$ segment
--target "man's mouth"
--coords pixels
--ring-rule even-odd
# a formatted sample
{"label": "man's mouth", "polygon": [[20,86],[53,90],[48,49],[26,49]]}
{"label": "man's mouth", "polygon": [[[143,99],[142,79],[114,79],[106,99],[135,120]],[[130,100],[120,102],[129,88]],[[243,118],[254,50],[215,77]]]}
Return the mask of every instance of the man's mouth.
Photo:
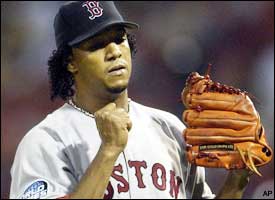
{"label": "man's mouth", "polygon": [[126,72],[126,67],[122,65],[118,65],[113,67],[112,67],[108,70],[108,74],[113,75],[121,75]]}

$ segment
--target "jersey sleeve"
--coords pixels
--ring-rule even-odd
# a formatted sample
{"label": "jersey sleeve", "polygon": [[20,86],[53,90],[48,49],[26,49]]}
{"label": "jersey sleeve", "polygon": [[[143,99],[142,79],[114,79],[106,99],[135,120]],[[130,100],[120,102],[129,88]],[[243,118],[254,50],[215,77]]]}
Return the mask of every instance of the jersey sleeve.
{"label": "jersey sleeve", "polygon": [[10,198],[17,199],[49,199],[60,198],[70,193],[77,184],[77,178],[75,177],[73,168],[66,155],[66,148],[58,137],[50,130],[40,128],[34,128],[23,138],[18,147],[11,170],[11,179]]}

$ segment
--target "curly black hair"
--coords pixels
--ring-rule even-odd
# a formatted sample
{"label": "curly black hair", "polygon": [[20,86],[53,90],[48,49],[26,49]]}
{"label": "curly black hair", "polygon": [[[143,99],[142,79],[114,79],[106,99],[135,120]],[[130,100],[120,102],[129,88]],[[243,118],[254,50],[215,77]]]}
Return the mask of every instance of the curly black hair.
{"label": "curly black hair", "polygon": [[[73,88],[74,82],[73,74],[69,71],[68,72],[67,67],[70,61],[70,57],[72,54],[72,49],[69,45],[64,45],[59,48],[58,49],[53,51],[48,61],[48,67],[49,65],[48,71],[50,86],[50,97],[51,101],[55,101],[55,98],[59,97],[65,101],[67,100],[74,95],[75,92]],[[131,52],[132,57],[134,57],[137,51],[135,35],[127,33],[127,36]]]}

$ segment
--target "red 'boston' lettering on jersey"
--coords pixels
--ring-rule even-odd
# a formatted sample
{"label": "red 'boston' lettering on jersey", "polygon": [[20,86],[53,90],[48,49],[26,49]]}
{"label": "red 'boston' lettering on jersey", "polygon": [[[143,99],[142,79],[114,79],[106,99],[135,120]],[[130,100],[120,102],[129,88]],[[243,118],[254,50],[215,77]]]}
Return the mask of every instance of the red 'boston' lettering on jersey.
{"label": "red 'boston' lettering on jersey", "polygon": [[[163,165],[159,163],[155,163],[153,166],[148,168],[146,161],[134,161],[128,160],[129,167],[135,169],[135,175],[137,179],[138,184],[136,189],[141,189],[140,192],[146,187],[145,183],[149,185],[148,181],[151,180],[156,189],[161,191],[168,190],[169,186],[166,187],[166,183],[170,185],[170,189],[169,193],[171,197],[178,198],[179,191],[180,187],[183,183],[181,178],[172,170],[170,170],[170,182],[169,179],[169,174],[165,173],[168,172]],[[112,186],[110,181],[105,192],[104,199],[112,199],[114,196],[114,190],[117,189],[116,193],[129,192],[129,182],[122,176],[124,171],[122,166],[123,165],[119,164],[114,167],[111,177],[117,182],[117,187]],[[149,177],[143,178],[141,167],[144,170],[151,170],[151,175],[152,179],[148,179]],[[134,176],[134,169],[129,170],[129,176]],[[134,184],[132,183],[134,187]]]}
{"label": "red 'boston' lettering on jersey", "polygon": [[[113,198],[114,190],[110,182],[109,182],[106,190],[104,195],[104,199],[109,199]],[[106,193],[107,191],[107,195]]]}
{"label": "red 'boston' lettering on jersey", "polygon": [[[154,186],[160,190],[165,190],[166,188],[166,171],[163,165],[162,165],[158,163],[157,163],[153,165],[152,170],[152,174],[151,174]],[[158,170],[162,171],[161,172],[161,179],[160,179],[162,183],[160,185],[158,182],[159,177],[158,174]]]}
{"label": "red 'boston' lettering on jersey", "polygon": [[141,167],[145,168],[146,170],[147,166],[147,165],[145,161],[130,161],[129,159],[128,163],[131,168],[134,167],[135,167],[135,174],[137,178],[138,183],[138,187],[140,188],[144,188],[147,186],[145,186],[142,178],[143,174],[141,172]]}
{"label": "red 'boston' lettering on jersey", "polygon": [[182,182],[181,178],[177,176],[176,179],[177,179],[177,183],[175,183],[175,172],[171,170],[170,171],[170,194],[173,198],[175,193],[175,196],[176,200],[179,192],[179,186],[180,186]]}
{"label": "red 'boston' lettering on jersey", "polygon": [[127,192],[129,189],[129,183],[123,178],[125,177],[115,174],[115,172],[121,172],[119,173],[123,174],[123,170],[121,164],[118,164],[120,165],[114,167],[112,175],[112,177],[123,184],[123,187],[121,184],[117,184],[118,191],[119,193],[123,192]]}

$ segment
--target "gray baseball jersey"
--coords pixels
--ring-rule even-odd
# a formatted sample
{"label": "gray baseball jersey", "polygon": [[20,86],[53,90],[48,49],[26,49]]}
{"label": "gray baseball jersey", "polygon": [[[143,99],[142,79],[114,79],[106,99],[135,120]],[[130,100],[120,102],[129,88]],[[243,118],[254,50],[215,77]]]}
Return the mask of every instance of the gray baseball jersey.
{"label": "gray baseball jersey", "polygon": [[[204,168],[190,165],[185,158],[184,151],[185,147],[181,135],[185,125],[175,116],[167,112],[145,106],[129,100],[129,113],[133,126],[129,133],[128,142],[126,148],[119,156],[116,162],[105,193],[105,198],[151,198],[155,199],[180,198],[214,198],[215,196],[210,189],[205,181]],[[79,182],[91,162],[95,157],[101,144],[101,140],[96,125],[94,118],[88,116],[66,103],[64,105],[49,115],[41,122],[33,128],[27,133],[19,144],[11,170],[12,179],[10,193],[10,198],[60,198],[72,192]]]}

